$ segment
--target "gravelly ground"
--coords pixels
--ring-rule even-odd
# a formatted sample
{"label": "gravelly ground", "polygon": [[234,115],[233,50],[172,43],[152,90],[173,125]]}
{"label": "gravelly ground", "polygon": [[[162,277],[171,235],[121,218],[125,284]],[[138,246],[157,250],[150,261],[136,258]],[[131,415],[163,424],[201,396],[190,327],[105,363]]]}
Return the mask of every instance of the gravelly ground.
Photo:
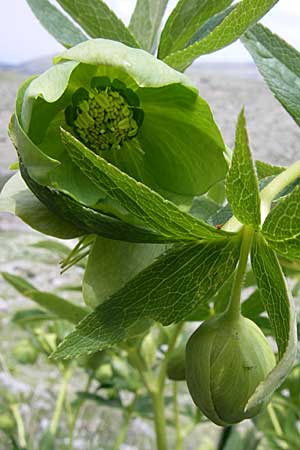
{"label": "gravelly ground", "polygon": [[[246,109],[251,143],[255,158],[278,164],[286,165],[299,158],[300,142],[300,130],[269,92],[263,82],[247,67],[242,67],[238,70],[221,67],[216,68],[201,66],[188,72],[198,86],[201,94],[210,104],[224,136],[227,145],[232,146],[234,139],[234,132],[237,115],[243,105]],[[64,283],[80,281],[80,271],[71,272],[61,279],[59,275],[57,260],[29,246],[43,237],[37,233],[33,233],[17,219],[5,214],[0,216],[0,271],[9,271],[30,278],[33,284],[50,290]],[[25,75],[13,72],[0,72],[0,183],[8,175],[7,166],[15,160],[14,150],[7,137],[6,129],[13,106],[16,90]],[[17,374],[19,378],[37,389],[30,408],[36,411],[42,418],[53,406],[51,391],[57,375],[55,368],[50,369],[47,365],[41,364],[37,372],[27,369]],[[24,300],[0,279],[0,350],[4,357],[11,345],[11,336],[8,331],[9,325],[8,317],[18,308],[24,306]],[[127,449],[153,449],[153,436],[148,424],[135,421],[131,427],[129,440],[132,446]],[[102,442],[109,442],[111,429],[116,429],[115,421],[120,419],[103,411],[102,416],[102,425],[98,426],[98,421],[91,421],[90,429],[83,429],[80,437],[95,436],[96,431],[101,434]],[[95,441],[88,444],[78,438],[76,448],[85,450],[100,449]],[[185,449],[195,450],[195,442],[200,442],[199,433],[195,433]],[[0,438],[0,450],[7,450],[7,445]],[[74,389],[80,387],[80,376],[75,383]],[[210,428],[208,434],[214,435],[214,428]],[[95,410],[89,409],[88,414],[93,415]],[[105,443],[103,449],[107,450]],[[207,435],[207,430],[202,434]]]}

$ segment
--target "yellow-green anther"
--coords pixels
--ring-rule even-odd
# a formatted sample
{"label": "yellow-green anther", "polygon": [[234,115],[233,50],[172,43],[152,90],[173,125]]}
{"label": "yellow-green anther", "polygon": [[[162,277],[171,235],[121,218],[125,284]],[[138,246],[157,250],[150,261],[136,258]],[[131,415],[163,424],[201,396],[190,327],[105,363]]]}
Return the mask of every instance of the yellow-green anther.
{"label": "yellow-green anther", "polygon": [[76,105],[76,118],[73,125],[77,135],[82,141],[87,146],[96,153],[105,150],[116,149],[120,149],[124,142],[135,137],[138,131],[138,125],[134,118],[133,108],[129,105],[124,97],[118,92],[112,90],[109,86],[106,89],[98,92],[96,89],[89,93],[89,98],[83,100]]}

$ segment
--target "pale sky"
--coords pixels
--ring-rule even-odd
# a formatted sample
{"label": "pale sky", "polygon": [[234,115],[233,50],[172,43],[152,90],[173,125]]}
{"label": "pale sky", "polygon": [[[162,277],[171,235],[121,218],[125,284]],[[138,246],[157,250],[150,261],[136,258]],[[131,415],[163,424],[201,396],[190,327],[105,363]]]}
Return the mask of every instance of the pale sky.
{"label": "pale sky", "polygon": [[[1,7],[0,24],[0,62],[10,64],[17,64],[32,59],[47,55],[58,54],[63,48],[42,27],[32,13],[25,0],[0,0]],[[268,15],[264,18],[262,22],[293,45],[300,49],[300,0],[279,0],[279,2]],[[246,62],[252,60],[241,44],[237,43],[212,55],[205,56],[200,59],[203,61]],[[135,0],[107,0],[107,3],[127,24],[134,7]],[[169,11],[173,8],[177,0],[170,0]]]}

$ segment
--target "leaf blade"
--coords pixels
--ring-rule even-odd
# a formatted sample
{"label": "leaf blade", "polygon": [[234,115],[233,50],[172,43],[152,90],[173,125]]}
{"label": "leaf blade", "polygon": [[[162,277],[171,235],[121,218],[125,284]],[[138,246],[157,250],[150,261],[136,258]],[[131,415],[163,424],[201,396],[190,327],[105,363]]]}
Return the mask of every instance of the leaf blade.
{"label": "leaf blade", "polygon": [[149,319],[159,321],[165,325],[182,320],[194,309],[213,295],[221,286],[234,269],[238,260],[239,250],[239,242],[237,238],[230,239],[182,245],[173,248],[160,257],[101,305],[85,320],[81,322],[75,331],[70,334],[53,355],[57,358],[68,358],[81,354],[94,352],[98,349],[113,345],[130,336],[131,329],[142,320]]}
{"label": "leaf blade", "polygon": [[30,8],[44,28],[60,43],[64,46],[68,48],[78,44],[88,39],[88,36],[86,35],[78,28],[62,13],[53,5],[47,0],[26,0]]}
{"label": "leaf blade", "polygon": [[162,32],[159,48],[159,58],[162,59],[174,52],[183,48],[189,41],[200,27],[210,18],[221,11],[232,3],[232,0],[213,0],[208,2],[205,0],[180,0],[171,14]]}
{"label": "leaf blade", "polygon": [[137,0],[135,8],[129,24],[129,29],[137,39],[141,45],[143,49],[150,52],[153,48],[165,10],[169,0]]}
{"label": "leaf blade", "polygon": [[184,70],[197,58],[202,55],[211,53],[225,47],[235,41],[250,27],[254,24],[270,10],[279,0],[244,0],[237,4],[236,8],[222,21],[220,25],[213,30],[206,38],[182,50],[176,51],[165,58],[165,62],[178,70]]}
{"label": "leaf blade", "polygon": [[2,272],[2,277],[21,294],[33,301],[43,308],[53,313],[58,317],[74,324],[78,323],[81,320],[88,314],[88,310],[72,303],[56,295],[50,293],[37,290],[34,286],[29,283],[23,278],[6,272]]}
{"label": "leaf blade", "polygon": [[157,232],[161,234],[178,240],[213,239],[220,238],[231,235],[221,230],[217,230],[206,224],[181,211],[171,202],[163,198],[158,194],[143,184],[139,183],[88,149],[72,135],[64,130],[62,130],[62,140],[69,154],[72,159],[90,179],[94,183],[106,192],[109,197],[116,200],[143,223]]}
{"label": "leaf blade", "polygon": [[285,379],[293,365],[296,356],[297,348],[297,335],[295,311],[292,298],[290,294],[281,268],[275,253],[267,244],[261,234],[254,238],[251,256],[252,267],[256,278],[259,291],[269,317],[275,336],[278,348],[279,356],[279,360],[275,368],[271,371],[263,382],[259,384],[254,393],[249,400],[246,408],[249,409],[269,399],[275,390],[281,383]]}
{"label": "leaf blade", "polygon": [[75,21],[93,38],[100,38],[109,39],[121,42],[129,46],[135,47],[139,47],[139,45],[133,36],[124,24],[106,4],[101,0],[57,0],[58,2]]}
{"label": "leaf blade", "polygon": [[246,225],[250,225],[256,228],[260,225],[260,201],[258,183],[250,150],[245,117],[243,110],[239,115],[236,133],[235,147],[233,152],[231,165],[226,180],[226,194],[232,210],[234,214],[240,222]]}
{"label": "leaf blade", "polygon": [[275,96],[299,126],[300,120],[300,53],[277,35],[272,33],[269,29],[258,23],[241,38],[242,42],[253,58],[260,72],[271,90]]}

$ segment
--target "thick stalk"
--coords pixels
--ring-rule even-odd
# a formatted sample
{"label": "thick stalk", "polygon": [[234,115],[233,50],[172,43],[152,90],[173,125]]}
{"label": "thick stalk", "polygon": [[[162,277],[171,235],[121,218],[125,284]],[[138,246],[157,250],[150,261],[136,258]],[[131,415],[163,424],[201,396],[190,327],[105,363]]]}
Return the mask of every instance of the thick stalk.
{"label": "thick stalk", "polygon": [[224,449],[231,434],[233,430],[233,426],[229,426],[222,429],[218,445],[217,450],[222,450]]}
{"label": "thick stalk", "polygon": [[242,232],[242,239],[240,252],[240,256],[238,266],[235,273],[234,278],[230,301],[229,305],[225,313],[229,318],[234,319],[238,318],[240,314],[241,308],[240,304],[244,275],[246,270],[248,259],[249,254],[251,247],[254,232],[252,228],[244,226]]}
{"label": "thick stalk", "polygon": [[65,368],[63,372],[63,380],[61,385],[56,403],[55,408],[50,426],[50,431],[53,436],[55,436],[57,431],[60,418],[67,393],[68,383],[71,377],[72,373],[72,369],[69,365],[69,367]]}
{"label": "thick stalk", "polygon": [[157,391],[151,393],[152,403],[153,404],[154,420],[156,436],[157,450],[168,450],[167,441],[166,430],[165,411],[164,398],[163,391]]}
{"label": "thick stalk", "polygon": [[17,404],[14,404],[10,405],[10,408],[14,417],[17,427],[18,439],[20,447],[25,450],[27,445],[26,442],[24,422],[20,413],[19,405]]}

